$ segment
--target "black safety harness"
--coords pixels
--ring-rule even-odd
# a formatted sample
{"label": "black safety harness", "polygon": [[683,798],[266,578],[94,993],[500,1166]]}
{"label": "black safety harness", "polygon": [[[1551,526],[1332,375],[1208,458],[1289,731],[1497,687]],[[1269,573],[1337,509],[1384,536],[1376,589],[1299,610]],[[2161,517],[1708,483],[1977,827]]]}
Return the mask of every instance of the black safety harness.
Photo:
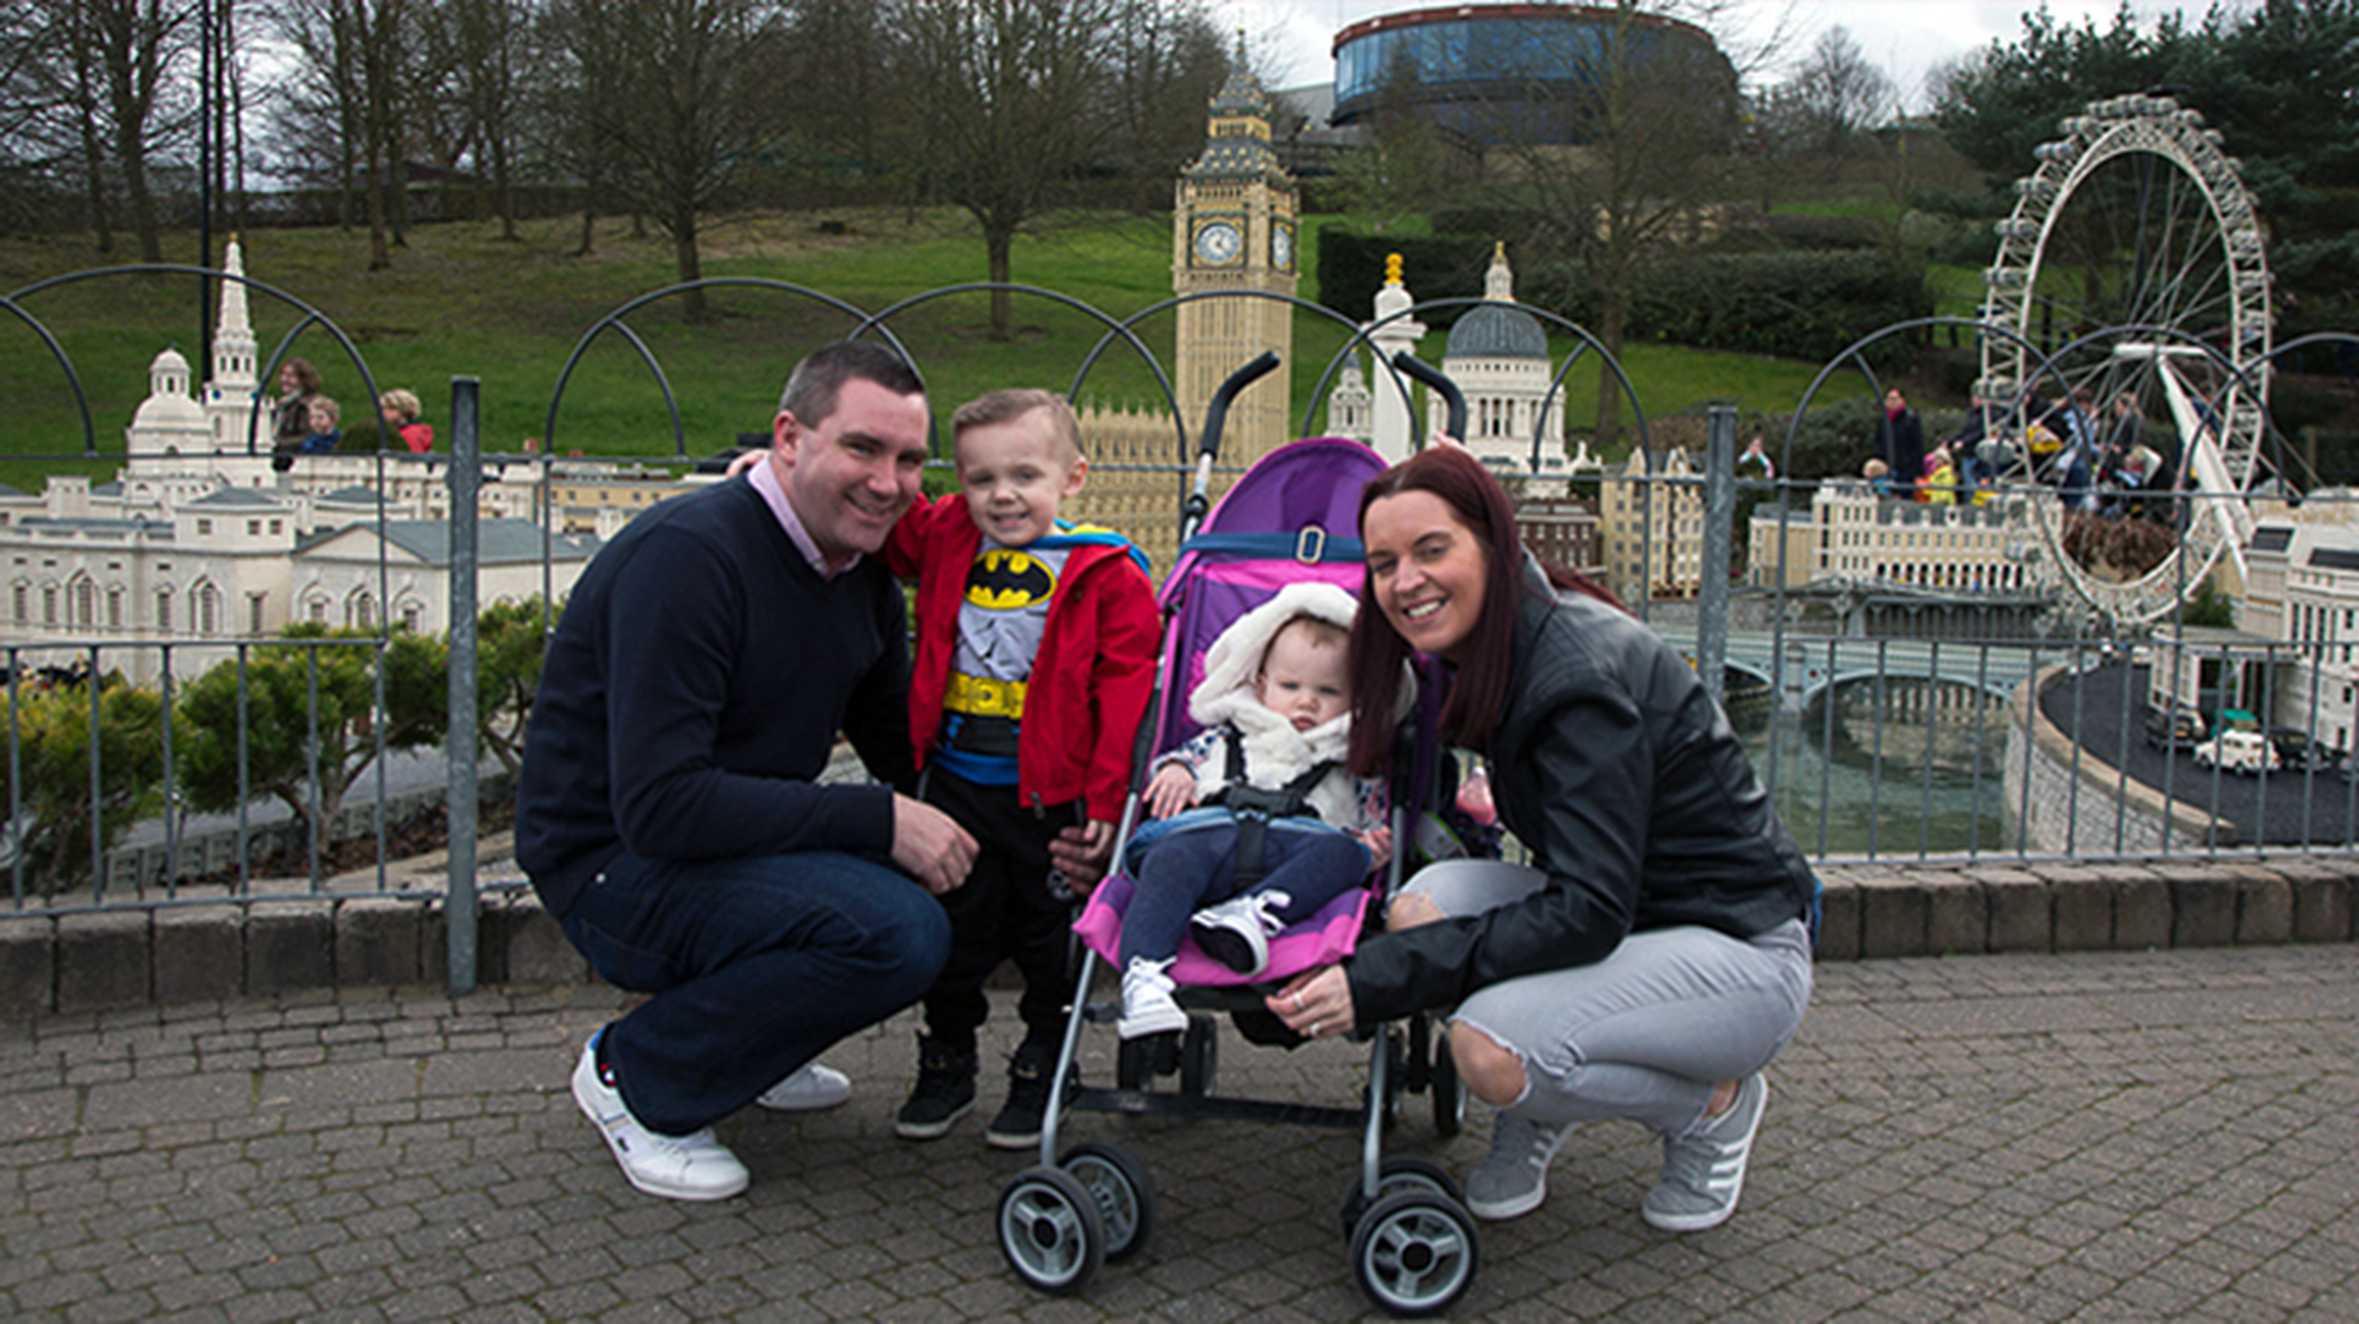
{"label": "black safety harness", "polygon": [[1305,816],[1318,819],[1318,813],[1308,805],[1308,794],[1339,762],[1333,759],[1321,760],[1277,789],[1267,790],[1247,784],[1242,735],[1233,725],[1226,729],[1226,785],[1202,803],[1228,808],[1239,827],[1235,853],[1235,885],[1238,895],[1250,890],[1265,877],[1264,854],[1268,824],[1275,819]]}

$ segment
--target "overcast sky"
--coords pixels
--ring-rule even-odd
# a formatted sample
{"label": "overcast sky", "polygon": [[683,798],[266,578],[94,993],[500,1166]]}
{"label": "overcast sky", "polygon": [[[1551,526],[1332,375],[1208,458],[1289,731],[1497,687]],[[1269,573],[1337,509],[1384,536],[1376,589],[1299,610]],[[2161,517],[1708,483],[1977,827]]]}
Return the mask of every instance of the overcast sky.
{"label": "overcast sky", "polygon": [[[1736,8],[1748,30],[1731,39],[1758,42],[1775,28],[1780,13],[1791,13],[1792,51],[1803,53],[1826,27],[1847,27],[1868,58],[1892,76],[1914,106],[1921,106],[1923,76],[1935,63],[2020,32],[2020,14],[2033,7],[2015,0],[1791,0],[1737,0]],[[1266,49],[1280,87],[1332,81],[1332,38],[1338,29],[1372,16],[1440,5],[1438,0],[1214,0],[1213,9],[1223,24],[1244,29],[1258,56]],[[2094,21],[2101,29],[2110,25],[2117,0],[2050,0],[2049,10],[2066,22]],[[2133,0],[2132,9],[2143,18],[2174,10],[2200,17],[2205,5],[2167,0]],[[2249,7],[2250,0],[2232,0],[2231,8]]]}

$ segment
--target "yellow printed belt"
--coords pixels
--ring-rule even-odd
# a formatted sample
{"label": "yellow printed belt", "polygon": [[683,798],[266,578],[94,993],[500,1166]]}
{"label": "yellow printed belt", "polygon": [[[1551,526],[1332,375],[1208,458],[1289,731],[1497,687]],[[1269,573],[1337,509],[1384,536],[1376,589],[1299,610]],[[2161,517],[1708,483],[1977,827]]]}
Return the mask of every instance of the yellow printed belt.
{"label": "yellow printed belt", "polygon": [[952,672],[943,705],[946,710],[977,716],[1021,719],[1028,685],[1022,681],[993,679]]}

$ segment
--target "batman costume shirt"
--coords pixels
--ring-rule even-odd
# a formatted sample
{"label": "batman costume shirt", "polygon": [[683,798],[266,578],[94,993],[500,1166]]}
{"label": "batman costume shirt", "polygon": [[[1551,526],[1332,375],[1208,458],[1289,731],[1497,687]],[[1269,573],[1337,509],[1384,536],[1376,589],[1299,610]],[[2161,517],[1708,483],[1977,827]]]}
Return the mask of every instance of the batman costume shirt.
{"label": "batman costume shirt", "polygon": [[980,785],[1014,785],[1017,779],[1017,740],[1030,676],[1071,548],[1011,547],[985,537],[970,565],[957,619],[957,638],[944,705],[946,722],[938,758],[954,773]]}

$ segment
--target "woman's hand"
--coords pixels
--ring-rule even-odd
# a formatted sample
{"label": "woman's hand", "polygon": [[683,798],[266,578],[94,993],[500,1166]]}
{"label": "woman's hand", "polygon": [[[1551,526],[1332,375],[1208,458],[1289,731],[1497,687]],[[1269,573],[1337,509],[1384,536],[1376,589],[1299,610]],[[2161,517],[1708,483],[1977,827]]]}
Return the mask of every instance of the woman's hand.
{"label": "woman's hand", "polygon": [[1195,804],[1199,793],[1196,779],[1192,771],[1182,762],[1165,763],[1155,774],[1148,787],[1145,798],[1150,815],[1156,819],[1167,818]]}
{"label": "woman's hand", "polygon": [[1371,857],[1370,872],[1383,871],[1390,861],[1392,850],[1392,832],[1389,826],[1380,826],[1367,832],[1353,834],[1369,850]]}
{"label": "woman's hand", "polygon": [[724,478],[733,479],[749,471],[764,460],[769,452],[765,447],[745,450],[731,460],[724,474]]}
{"label": "woman's hand", "polygon": [[1354,1009],[1347,975],[1340,964],[1331,964],[1300,973],[1279,992],[1265,998],[1265,1006],[1290,1028],[1309,1039],[1347,1034],[1354,1028]]}

